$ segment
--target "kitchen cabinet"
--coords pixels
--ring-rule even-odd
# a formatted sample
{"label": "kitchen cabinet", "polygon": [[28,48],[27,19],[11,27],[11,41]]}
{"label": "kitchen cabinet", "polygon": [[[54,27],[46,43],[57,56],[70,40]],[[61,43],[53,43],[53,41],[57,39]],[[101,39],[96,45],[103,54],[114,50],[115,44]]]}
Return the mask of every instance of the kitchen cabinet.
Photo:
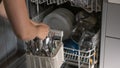
{"label": "kitchen cabinet", "polygon": [[120,50],[120,39],[115,39],[106,37],[106,38],[105,42],[106,40],[105,46],[105,53],[104,64],[104,68],[119,68],[120,62],[119,63],[120,59],[120,52],[119,54]]}
{"label": "kitchen cabinet", "polygon": [[106,32],[106,36],[114,37],[119,38],[120,38],[120,4],[114,4],[108,3],[107,15],[107,19],[106,23],[107,21]]}
{"label": "kitchen cabinet", "polygon": [[120,10],[120,4],[115,4],[108,2],[109,0],[108,1],[104,0],[103,5],[102,21],[102,25],[101,36],[101,44],[100,49],[101,47],[100,54],[100,68],[119,68],[120,63],[119,60],[120,62],[119,56],[120,58],[120,52],[119,54],[120,50],[120,21],[119,23],[120,19],[120,12],[119,14]]}
{"label": "kitchen cabinet", "polygon": [[120,3],[120,0],[108,0],[108,2],[113,3]]}

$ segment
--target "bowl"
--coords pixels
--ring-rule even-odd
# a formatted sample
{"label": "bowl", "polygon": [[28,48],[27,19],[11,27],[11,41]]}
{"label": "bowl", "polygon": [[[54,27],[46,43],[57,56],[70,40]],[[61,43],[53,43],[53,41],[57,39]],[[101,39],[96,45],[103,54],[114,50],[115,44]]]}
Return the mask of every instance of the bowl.
{"label": "bowl", "polygon": [[[79,46],[77,42],[72,39],[68,39],[64,41],[63,41],[65,49],[66,52],[67,50],[67,52],[76,54],[77,53],[78,55],[78,51],[76,50],[79,50]],[[71,49],[66,49],[66,48],[70,48]]]}

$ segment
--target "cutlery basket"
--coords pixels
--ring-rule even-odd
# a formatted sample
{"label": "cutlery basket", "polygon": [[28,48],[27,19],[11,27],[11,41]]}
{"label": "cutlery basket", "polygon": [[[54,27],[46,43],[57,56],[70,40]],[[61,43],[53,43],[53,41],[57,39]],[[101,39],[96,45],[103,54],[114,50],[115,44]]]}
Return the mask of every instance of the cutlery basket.
{"label": "cutlery basket", "polygon": [[27,68],[60,68],[64,61],[64,54],[63,47],[63,43],[61,43],[58,47],[58,49],[57,47],[55,53],[52,57],[48,57],[40,56],[30,55],[26,54],[26,56]]}

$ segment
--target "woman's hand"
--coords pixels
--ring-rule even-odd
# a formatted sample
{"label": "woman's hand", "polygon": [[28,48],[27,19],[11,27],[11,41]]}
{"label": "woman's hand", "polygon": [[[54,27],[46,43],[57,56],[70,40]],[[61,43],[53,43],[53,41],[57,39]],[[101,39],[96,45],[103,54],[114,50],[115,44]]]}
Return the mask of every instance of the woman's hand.
{"label": "woman's hand", "polygon": [[41,39],[42,40],[43,40],[47,37],[45,36],[48,36],[49,30],[49,26],[43,23],[33,22],[31,19],[31,23],[37,27],[37,32],[38,30],[37,35],[37,37]]}
{"label": "woman's hand", "polygon": [[33,22],[29,19],[29,16],[26,4],[26,0],[3,0],[4,5],[7,15],[8,18],[17,37],[23,40],[31,40],[35,38],[36,37],[37,37],[43,40],[44,39],[45,39],[48,34],[49,30],[49,27],[46,25],[42,23],[40,24]]}
{"label": "woman's hand", "polygon": [[43,23],[38,24],[40,25],[36,25],[38,33],[37,31],[37,37],[41,39],[42,40],[43,40],[47,37],[45,36],[48,36],[49,30],[49,26]]}

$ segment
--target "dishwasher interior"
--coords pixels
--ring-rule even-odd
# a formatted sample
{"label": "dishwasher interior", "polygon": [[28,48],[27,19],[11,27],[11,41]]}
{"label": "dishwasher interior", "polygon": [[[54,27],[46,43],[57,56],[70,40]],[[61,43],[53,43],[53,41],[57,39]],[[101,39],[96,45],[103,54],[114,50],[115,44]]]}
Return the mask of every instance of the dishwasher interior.
{"label": "dishwasher interior", "polygon": [[[100,38],[101,24],[102,6],[102,1],[100,0],[28,0],[27,4],[28,6],[30,18],[34,21],[38,22],[39,23],[41,22],[46,24],[50,26],[50,29],[57,30],[58,30],[59,33],[60,33],[59,31],[63,31],[63,34],[60,34],[60,37],[59,38],[62,37],[62,39],[59,39],[63,44],[63,52],[61,53],[64,53],[63,58],[58,60],[62,60],[63,60],[61,65],[60,66],[62,68],[75,68],[73,67],[80,68],[98,68],[99,66],[99,58],[100,42]],[[36,64],[39,67],[28,67],[31,68],[42,68]],[[58,67],[53,66],[55,67],[50,67],[51,68],[60,68]],[[63,55],[60,54],[57,58],[58,59],[58,58]],[[46,67],[41,67],[44,68],[49,68],[49,66],[49,65]],[[56,60],[54,61],[55,63],[53,64],[58,63]],[[59,37],[54,38],[58,40],[58,38]],[[34,52],[33,54],[35,54]]]}

